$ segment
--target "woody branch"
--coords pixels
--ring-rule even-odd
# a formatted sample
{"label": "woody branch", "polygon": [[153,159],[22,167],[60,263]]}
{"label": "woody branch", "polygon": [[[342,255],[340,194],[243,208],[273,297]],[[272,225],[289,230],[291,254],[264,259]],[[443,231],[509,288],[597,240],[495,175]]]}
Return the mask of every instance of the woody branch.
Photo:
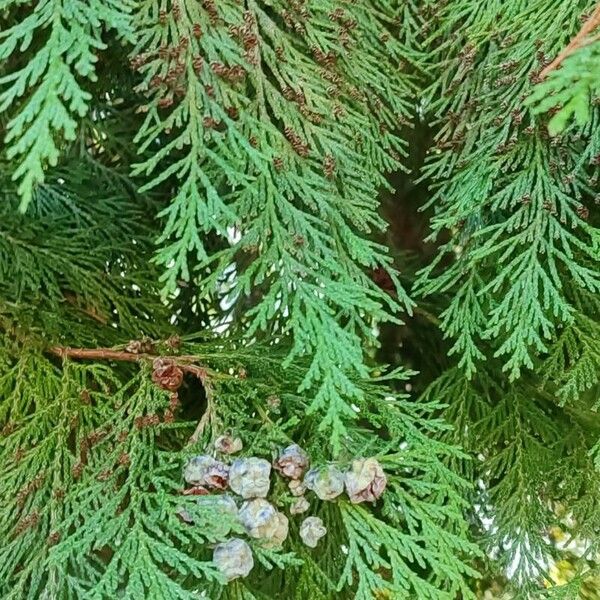
{"label": "woody branch", "polygon": [[565,59],[578,49],[587,43],[587,38],[594,30],[600,26],[600,3],[590,16],[584,23],[579,31],[571,41],[558,55],[554,60],[541,71],[540,78],[543,79],[551,72],[559,67]]}
{"label": "woody branch", "polygon": [[[53,354],[62,358],[68,358],[78,360],[107,360],[127,362],[141,362],[145,360],[151,361],[162,356],[161,355],[150,353],[133,353],[122,350],[116,350],[108,348],[75,348],[59,346],[54,346],[48,350]],[[204,382],[208,375],[206,368],[193,363],[197,361],[197,357],[186,355],[168,356],[167,358],[171,360],[183,371],[195,375]]]}

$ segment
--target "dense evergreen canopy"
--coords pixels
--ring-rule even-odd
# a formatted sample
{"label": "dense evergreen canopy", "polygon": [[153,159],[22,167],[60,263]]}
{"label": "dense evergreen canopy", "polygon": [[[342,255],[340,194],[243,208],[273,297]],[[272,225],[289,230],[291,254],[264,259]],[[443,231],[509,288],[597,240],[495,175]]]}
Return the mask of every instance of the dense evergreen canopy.
{"label": "dense evergreen canopy", "polygon": [[[0,0],[0,465],[0,596],[7,599],[376,598],[433,600],[477,598],[488,587],[502,585],[507,598],[596,598],[600,548],[600,181],[600,40],[600,6],[585,0]],[[271,535],[251,514],[263,494],[244,491],[244,468],[267,468],[242,457],[257,457],[275,465],[269,479],[268,510],[287,528]],[[222,565],[241,539],[245,562],[235,578]],[[300,483],[297,448],[304,449],[313,468]],[[212,480],[194,480],[193,469],[210,464]],[[571,560],[568,577],[555,576],[559,559]],[[343,476],[347,493],[331,491]],[[226,512],[235,500],[240,515]]]}

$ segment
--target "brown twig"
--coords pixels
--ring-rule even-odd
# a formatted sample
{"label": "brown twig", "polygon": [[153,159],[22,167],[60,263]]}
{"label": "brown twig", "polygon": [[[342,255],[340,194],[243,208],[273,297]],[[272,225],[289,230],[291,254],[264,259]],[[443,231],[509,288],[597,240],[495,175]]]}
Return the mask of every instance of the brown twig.
{"label": "brown twig", "polygon": [[[109,360],[125,362],[140,362],[146,360],[150,361],[160,357],[158,355],[147,353],[135,353],[105,348],[74,348],[68,347],[56,346],[49,349],[51,353],[62,358],[69,358],[79,360]],[[194,375],[200,379],[204,385],[208,375],[207,369],[196,364],[189,364],[196,360],[194,356],[184,355],[179,356],[168,356],[168,358],[174,361],[183,371]]]}
{"label": "brown twig", "polygon": [[587,36],[593,32],[596,28],[600,26],[600,3],[586,21],[585,21],[580,30],[571,41],[558,55],[554,60],[541,71],[539,77],[543,79],[551,72],[559,67],[565,59],[587,42]]}
{"label": "brown twig", "polygon": [[189,439],[186,445],[190,446],[197,443],[205,428],[213,419],[213,397],[211,384],[204,380],[203,382],[206,400],[206,409],[203,414],[198,423],[195,430]]}

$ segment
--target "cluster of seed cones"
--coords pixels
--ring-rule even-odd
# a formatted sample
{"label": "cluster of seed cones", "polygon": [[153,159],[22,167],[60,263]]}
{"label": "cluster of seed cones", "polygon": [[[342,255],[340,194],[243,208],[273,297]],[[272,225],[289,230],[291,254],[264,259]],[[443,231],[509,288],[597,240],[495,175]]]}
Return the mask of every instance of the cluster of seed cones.
{"label": "cluster of seed cones", "polygon": [[[214,507],[232,516],[240,523],[249,537],[258,540],[265,547],[280,547],[288,537],[289,524],[287,516],[266,499],[271,487],[271,473],[272,467],[288,481],[288,489],[295,498],[289,507],[290,515],[306,513],[311,505],[306,495],[307,491],[314,493],[320,500],[332,501],[345,491],[351,503],[374,502],[382,495],[388,480],[376,458],[356,458],[345,472],[331,464],[311,468],[308,454],[298,444],[293,444],[280,451],[272,463],[265,459],[253,456],[234,459],[230,465],[209,455],[198,455],[191,458],[184,467],[184,479],[191,486],[184,493],[206,496],[214,492],[223,492],[228,489],[243,500],[239,508],[234,496],[227,493],[210,497],[218,501]],[[213,561],[227,580],[248,576],[253,567],[254,561],[250,547],[243,539],[234,538],[217,545],[214,550]],[[321,518],[310,515],[301,522],[299,533],[304,544],[314,549],[327,530]],[[231,455],[243,450],[241,439],[222,435],[215,442],[215,449],[222,454]]]}

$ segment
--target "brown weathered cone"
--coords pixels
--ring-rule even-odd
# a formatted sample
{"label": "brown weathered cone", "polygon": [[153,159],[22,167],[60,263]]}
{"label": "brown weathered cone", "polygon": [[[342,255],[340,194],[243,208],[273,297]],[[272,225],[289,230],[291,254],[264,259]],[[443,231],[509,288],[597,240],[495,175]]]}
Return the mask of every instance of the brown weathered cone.
{"label": "brown weathered cone", "polygon": [[197,455],[189,459],[184,468],[183,475],[186,482],[192,485],[203,485],[205,482],[205,476],[208,470],[214,463],[215,459],[206,455]]}
{"label": "brown weathered cone", "polygon": [[308,471],[304,479],[304,485],[311,490],[322,500],[332,500],[342,493],[344,488],[344,476],[340,470],[333,465],[327,465],[319,468],[314,468]]}
{"label": "brown weathered cone", "polygon": [[229,471],[229,466],[217,461],[208,468],[205,477],[205,483],[210,487],[222,490],[226,489],[228,485]]}
{"label": "brown weathered cone", "polygon": [[240,521],[246,530],[249,536],[263,540],[265,546],[272,547],[281,546],[287,537],[289,525],[287,517],[266,500],[262,498],[255,498],[255,499],[244,502],[239,512]]}
{"label": "brown weathered cone", "polygon": [[161,388],[171,392],[175,391],[181,386],[183,379],[183,370],[171,359],[159,357],[153,361],[152,381]]}
{"label": "brown weathered cone", "polygon": [[223,490],[227,487],[229,475],[229,467],[223,463],[207,455],[199,455],[191,458],[185,466],[183,475],[186,482],[194,486],[207,486]]}
{"label": "brown weathered cone", "polygon": [[300,496],[294,501],[290,507],[290,514],[301,514],[307,511],[310,507],[308,500],[304,496]]}
{"label": "brown weathered cone", "polygon": [[138,340],[133,340],[129,341],[125,348],[126,352],[134,354],[138,354],[142,352],[141,347],[141,342]]}
{"label": "brown weathered cone", "polygon": [[148,338],[144,338],[141,340],[132,340],[126,345],[125,350],[130,353],[137,354],[149,353],[153,351],[154,345],[152,341]]}
{"label": "brown weathered cone", "polygon": [[298,497],[303,495],[306,491],[306,487],[302,481],[294,479],[289,481],[288,486],[291,494]]}
{"label": "brown weathered cone", "polygon": [[242,450],[243,446],[241,439],[238,437],[234,438],[228,435],[223,435],[218,437],[215,441],[214,445],[216,450],[225,454],[233,454],[238,452]]}
{"label": "brown weathered cone", "polygon": [[252,553],[248,544],[244,541],[238,538],[233,538],[227,542],[219,544],[215,547],[213,554],[213,562],[215,565],[228,581],[241,577],[246,577],[252,569],[254,565]]}
{"label": "brown weathered cone", "polygon": [[246,458],[239,458],[234,461],[230,468],[229,481],[231,489],[245,499],[252,498],[266,497],[270,487],[270,477],[271,465],[267,460],[255,457],[250,457]]}
{"label": "brown weathered cone", "polygon": [[296,444],[292,444],[281,451],[281,452],[278,458],[274,463],[274,468],[280,472],[284,476],[297,480],[301,478],[309,465],[309,459],[307,454],[301,447]]}
{"label": "brown weathered cone", "polygon": [[385,489],[387,482],[386,476],[381,466],[377,460],[373,458],[359,458],[352,462],[351,470],[346,473],[345,478],[345,483],[346,491],[352,503],[371,502],[375,502],[382,494]]}
{"label": "brown weathered cone", "polygon": [[314,548],[317,546],[319,540],[326,535],[327,530],[323,523],[322,518],[312,516],[306,518],[301,524],[299,533],[303,543],[309,547]]}

